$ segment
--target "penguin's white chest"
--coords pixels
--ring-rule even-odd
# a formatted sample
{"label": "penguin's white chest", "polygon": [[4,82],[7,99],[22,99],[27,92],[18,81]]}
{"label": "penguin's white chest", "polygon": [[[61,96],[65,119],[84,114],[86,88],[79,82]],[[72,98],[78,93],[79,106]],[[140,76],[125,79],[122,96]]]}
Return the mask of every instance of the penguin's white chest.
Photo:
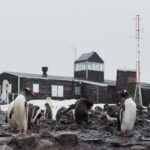
{"label": "penguin's white chest", "polygon": [[14,111],[15,117],[17,124],[17,125],[19,129],[23,129],[27,130],[27,111],[28,111],[25,107],[26,97],[25,99],[24,95],[21,94],[19,95],[18,96],[15,100],[14,105]]}
{"label": "penguin's white chest", "polygon": [[122,114],[122,119],[121,117],[122,121],[121,126],[121,131],[123,132],[133,130],[131,129],[135,126],[134,125],[136,118],[136,105],[134,101],[133,102],[132,98],[128,98],[125,102],[124,104],[125,108]]}

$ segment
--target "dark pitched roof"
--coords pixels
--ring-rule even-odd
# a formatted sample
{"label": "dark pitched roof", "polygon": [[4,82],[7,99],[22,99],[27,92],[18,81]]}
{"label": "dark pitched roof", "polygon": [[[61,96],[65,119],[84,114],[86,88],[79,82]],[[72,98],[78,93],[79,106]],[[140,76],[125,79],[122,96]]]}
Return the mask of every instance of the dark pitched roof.
{"label": "dark pitched roof", "polygon": [[104,62],[99,56],[96,52],[91,52],[89,53],[85,53],[80,56],[80,57],[75,60],[75,63],[80,62],[84,62],[89,60],[93,55],[97,55],[98,58],[101,63],[105,63]]}
{"label": "dark pitched roof", "polygon": [[72,77],[56,76],[49,75],[46,77],[42,77],[42,74],[38,74],[26,73],[12,72],[4,72],[2,73],[6,73],[19,77],[30,78],[45,79],[49,80],[47,79],[52,80],[58,80],[69,81],[73,81],[74,78]]}
{"label": "dark pitched roof", "polygon": [[82,54],[77,60],[76,58],[76,62],[79,61],[85,61],[89,59],[93,54],[93,52],[89,53]]}

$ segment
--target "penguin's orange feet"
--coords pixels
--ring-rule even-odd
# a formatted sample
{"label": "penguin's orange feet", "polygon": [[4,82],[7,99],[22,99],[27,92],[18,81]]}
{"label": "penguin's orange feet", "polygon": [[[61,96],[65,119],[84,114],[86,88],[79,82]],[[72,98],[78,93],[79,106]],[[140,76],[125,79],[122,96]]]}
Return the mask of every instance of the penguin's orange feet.
{"label": "penguin's orange feet", "polygon": [[125,136],[129,137],[130,136],[132,135],[127,131],[125,131]]}
{"label": "penguin's orange feet", "polygon": [[20,129],[19,134],[22,135],[22,130],[21,131]]}
{"label": "penguin's orange feet", "polygon": [[26,130],[24,130],[24,135],[26,135]]}

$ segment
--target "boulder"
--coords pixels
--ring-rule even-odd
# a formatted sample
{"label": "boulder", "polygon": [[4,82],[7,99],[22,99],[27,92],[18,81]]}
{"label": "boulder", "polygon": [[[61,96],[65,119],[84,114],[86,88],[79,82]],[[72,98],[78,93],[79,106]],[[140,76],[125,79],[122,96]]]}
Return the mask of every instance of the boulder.
{"label": "boulder", "polygon": [[46,139],[43,139],[39,141],[36,145],[34,149],[35,150],[57,150],[57,149],[54,144],[55,143],[53,143],[50,141]]}
{"label": "boulder", "polygon": [[21,135],[23,136],[19,136],[12,140],[14,141],[10,142],[13,143],[14,146],[19,148],[26,147],[30,147],[34,144],[35,140],[35,137],[31,135]]}
{"label": "boulder", "polygon": [[70,133],[63,133],[65,134],[61,134],[55,137],[57,142],[62,145],[69,145],[74,146],[78,145],[79,141],[78,143],[78,138],[76,134]]}

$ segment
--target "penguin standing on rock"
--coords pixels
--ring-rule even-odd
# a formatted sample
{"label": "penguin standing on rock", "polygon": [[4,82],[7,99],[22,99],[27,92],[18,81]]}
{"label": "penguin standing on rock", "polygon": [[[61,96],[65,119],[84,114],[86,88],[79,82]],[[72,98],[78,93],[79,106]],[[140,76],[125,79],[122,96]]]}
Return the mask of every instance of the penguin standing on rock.
{"label": "penguin standing on rock", "polygon": [[25,135],[28,127],[28,107],[26,99],[27,94],[28,95],[36,95],[28,88],[24,88],[24,89],[20,91],[20,93],[16,98],[14,102],[14,113],[17,126],[19,130],[19,134],[20,134],[24,133]]}
{"label": "penguin standing on rock", "polygon": [[120,108],[120,113],[119,111],[120,117],[120,128],[122,132],[123,132],[125,136],[129,136],[132,135],[128,132],[133,129],[135,123],[136,117],[136,103],[134,101],[129,95],[127,91],[128,90],[121,90],[123,91],[119,91],[118,94],[121,95],[122,99],[123,98]]}

